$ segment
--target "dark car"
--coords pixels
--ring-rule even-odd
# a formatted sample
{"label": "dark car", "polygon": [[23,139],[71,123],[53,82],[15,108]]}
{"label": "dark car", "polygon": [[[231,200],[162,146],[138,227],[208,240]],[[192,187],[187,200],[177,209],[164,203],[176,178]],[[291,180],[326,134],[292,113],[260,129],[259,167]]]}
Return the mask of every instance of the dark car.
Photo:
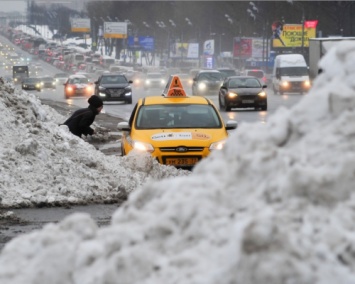
{"label": "dark car", "polygon": [[64,94],[66,99],[68,99],[74,96],[86,96],[88,97],[92,95],[94,90],[93,89],[92,83],[90,83],[88,78],[86,76],[82,75],[71,75],[69,77],[64,85]]}
{"label": "dark car", "polygon": [[128,80],[125,75],[121,74],[103,73],[95,83],[95,94],[101,97],[103,101],[123,101],[128,104],[132,104],[132,90],[131,85],[133,82],[132,80]]}
{"label": "dark car", "polygon": [[205,96],[206,95],[216,95],[217,97],[220,88],[223,81],[224,77],[222,73],[216,70],[202,70],[197,73],[193,79],[192,88],[192,94],[195,95]]}
{"label": "dark car", "polygon": [[220,89],[219,94],[219,108],[229,112],[233,108],[252,108],[264,110],[267,110],[267,95],[265,91],[267,86],[261,84],[258,78],[249,76],[233,76],[225,79]]}
{"label": "dark car", "polygon": [[40,78],[36,78],[30,77],[29,78],[25,78],[22,83],[22,89],[25,90],[34,90],[41,91],[41,83]]}
{"label": "dark car", "polygon": [[54,78],[52,77],[42,77],[41,80],[41,87],[43,88],[47,88],[56,89],[56,82]]}

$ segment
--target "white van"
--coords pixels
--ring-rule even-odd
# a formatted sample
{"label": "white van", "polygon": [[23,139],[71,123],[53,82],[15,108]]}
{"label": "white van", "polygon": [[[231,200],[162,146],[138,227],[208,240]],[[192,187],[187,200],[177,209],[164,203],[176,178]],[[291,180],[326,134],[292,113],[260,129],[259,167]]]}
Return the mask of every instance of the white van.
{"label": "white van", "polygon": [[274,94],[280,93],[281,96],[285,93],[299,93],[303,94],[309,90],[311,85],[310,83],[309,72],[308,67],[304,58],[302,54],[283,54],[276,56],[273,71],[272,78],[272,82]]}

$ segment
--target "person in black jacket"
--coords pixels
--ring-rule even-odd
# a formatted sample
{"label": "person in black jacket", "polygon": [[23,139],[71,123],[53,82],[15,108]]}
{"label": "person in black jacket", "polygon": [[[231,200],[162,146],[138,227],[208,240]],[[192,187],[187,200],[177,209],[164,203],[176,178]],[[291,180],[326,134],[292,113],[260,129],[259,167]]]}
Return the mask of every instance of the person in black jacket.
{"label": "person in black jacket", "polygon": [[100,113],[103,108],[103,101],[99,96],[93,95],[88,99],[89,106],[88,108],[84,108],[76,110],[64,123],[64,125],[67,125],[70,131],[75,135],[79,137],[83,135],[87,136],[88,135],[92,135],[96,133],[90,126],[94,121],[96,116]]}

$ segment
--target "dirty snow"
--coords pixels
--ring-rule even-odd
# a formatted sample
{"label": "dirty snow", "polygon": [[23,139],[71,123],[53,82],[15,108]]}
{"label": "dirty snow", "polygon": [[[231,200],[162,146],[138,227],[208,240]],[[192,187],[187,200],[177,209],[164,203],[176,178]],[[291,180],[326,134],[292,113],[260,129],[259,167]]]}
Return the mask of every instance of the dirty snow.
{"label": "dirty snow", "polygon": [[[0,284],[80,283],[89,284],[119,283],[160,284],[173,283],[190,284],[265,284],[348,284],[355,283],[355,200],[354,196],[355,172],[355,45],[344,43],[327,54],[322,63],[324,71],[315,82],[309,94],[291,109],[280,108],[266,124],[243,123],[230,138],[222,151],[216,152],[199,164],[190,175],[167,179],[146,181],[143,186],[131,192],[128,201],[115,212],[109,226],[100,229],[89,216],[84,213],[71,215],[58,224],[51,224],[42,229],[17,238],[7,244],[0,255]],[[90,147],[76,139],[72,141],[64,129],[54,127],[52,122],[41,122],[46,116],[38,105],[15,99],[8,110],[4,105],[0,112],[4,118],[1,133],[11,150],[2,150],[2,172],[9,163],[8,185],[33,183],[34,176],[26,166],[44,163],[51,153],[63,151],[63,156],[75,155],[68,163],[81,162],[92,174],[92,159],[97,169],[108,165],[87,154],[84,159],[82,153],[92,153]],[[64,140],[58,142],[61,146],[43,154],[41,148],[54,140],[43,135],[36,139],[36,132],[46,132]],[[45,171],[48,167],[41,166],[40,178],[49,178],[38,191],[49,192],[59,187]],[[52,168],[64,168],[59,184],[64,187],[74,175],[63,174],[72,167],[46,162]],[[24,173],[16,184],[10,173],[17,162]],[[109,184],[109,173],[100,177],[102,184]],[[89,188],[97,183],[95,178],[85,183]],[[16,117],[11,106],[17,101],[18,107]],[[77,150],[69,152],[72,146]],[[21,134],[21,139],[13,140]]]}

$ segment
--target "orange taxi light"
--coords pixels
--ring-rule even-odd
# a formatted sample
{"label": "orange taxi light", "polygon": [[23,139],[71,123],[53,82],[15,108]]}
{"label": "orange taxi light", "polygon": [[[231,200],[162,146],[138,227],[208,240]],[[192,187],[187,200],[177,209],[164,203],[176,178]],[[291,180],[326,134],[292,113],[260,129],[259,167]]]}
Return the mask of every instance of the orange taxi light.
{"label": "orange taxi light", "polygon": [[68,86],[66,89],[67,92],[73,92],[74,89],[72,88],[74,87]]}
{"label": "orange taxi light", "polygon": [[166,97],[185,97],[187,96],[184,89],[180,79],[178,76],[171,75],[169,79],[165,89],[163,93]]}

